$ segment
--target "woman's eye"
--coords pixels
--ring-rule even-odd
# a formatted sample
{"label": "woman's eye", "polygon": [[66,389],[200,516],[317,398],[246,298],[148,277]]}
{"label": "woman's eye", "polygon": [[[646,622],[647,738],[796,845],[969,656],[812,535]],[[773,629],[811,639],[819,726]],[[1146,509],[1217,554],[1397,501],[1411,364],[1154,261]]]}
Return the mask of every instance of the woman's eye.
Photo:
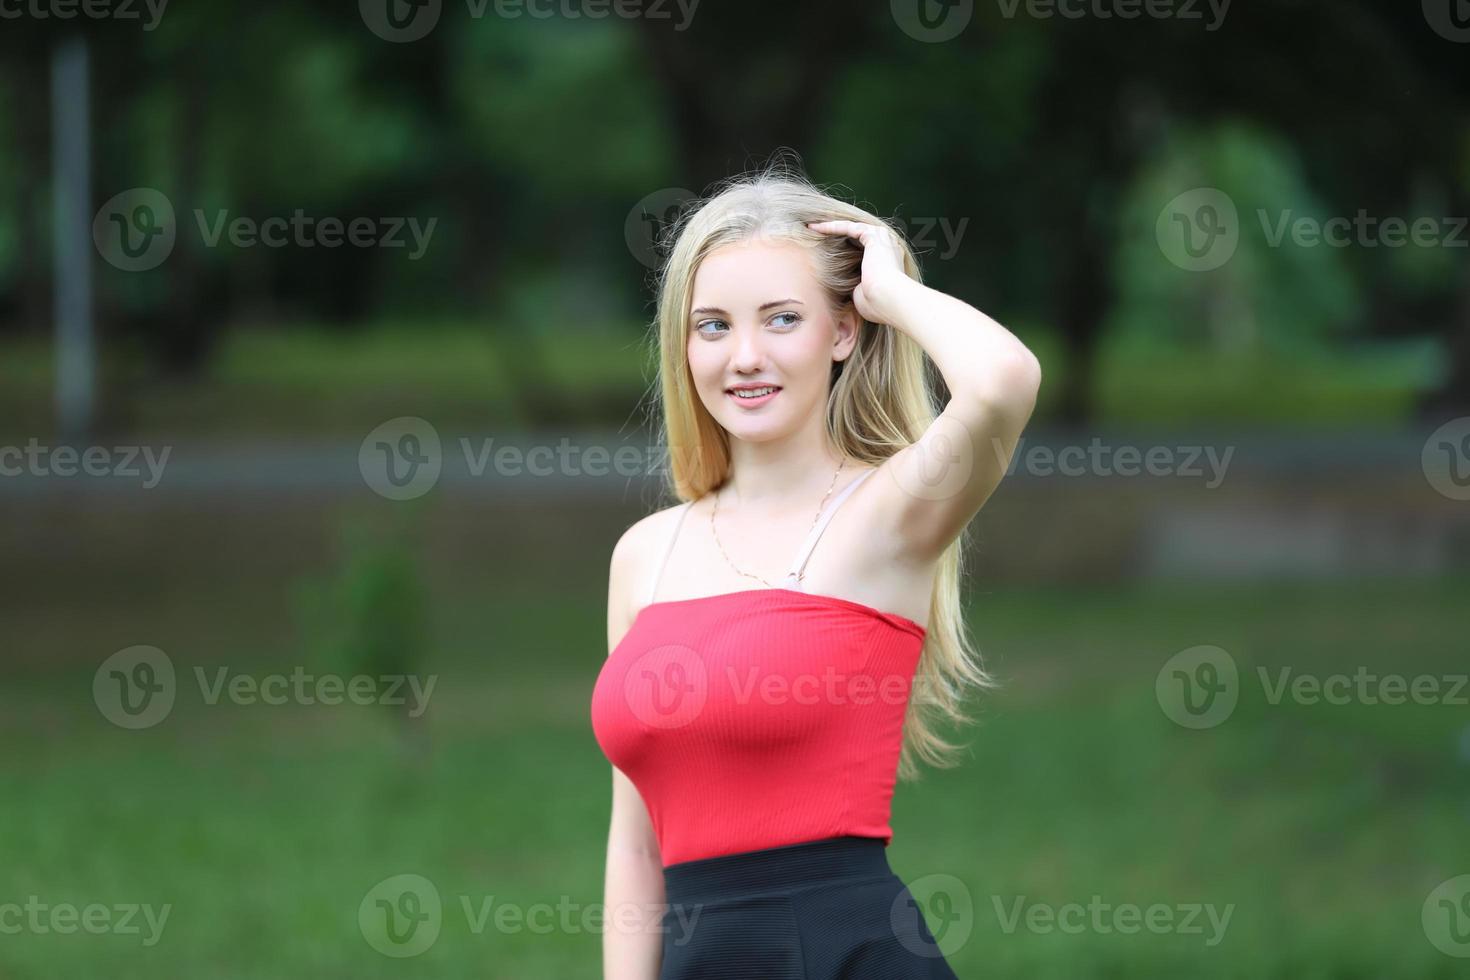
{"label": "woman's eye", "polygon": [[[720,332],[728,332],[728,326],[722,321],[715,318],[699,322],[695,327],[695,332],[708,337],[716,336]],[[785,312],[772,317],[770,322],[781,328],[788,329],[794,328],[802,319],[802,315],[792,312]]]}

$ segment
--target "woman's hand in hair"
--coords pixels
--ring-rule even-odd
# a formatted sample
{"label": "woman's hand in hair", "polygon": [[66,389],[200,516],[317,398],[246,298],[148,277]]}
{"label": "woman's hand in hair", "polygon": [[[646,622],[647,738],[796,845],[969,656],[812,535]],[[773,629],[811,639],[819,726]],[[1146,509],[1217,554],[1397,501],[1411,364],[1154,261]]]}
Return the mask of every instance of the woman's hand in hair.
{"label": "woman's hand in hair", "polygon": [[853,300],[859,314],[872,323],[892,324],[898,319],[902,290],[916,282],[904,270],[902,249],[895,232],[886,225],[840,220],[808,222],[807,227],[820,233],[853,237],[863,246],[861,281],[854,291]]}
{"label": "woman's hand in hair", "polygon": [[1041,376],[1040,362],[1012,332],[970,304],[922,284],[904,273],[902,244],[887,226],[845,221],[812,222],[812,230],[850,235],[863,243],[862,283],[855,291],[855,305],[866,319],[891,326],[917,343],[939,371],[951,400],[918,440],[880,464],[894,479],[872,481],[878,486],[867,496],[864,531],[895,562],[923,569],[938,561],[963,531],[1005,475],[1036,402]]}

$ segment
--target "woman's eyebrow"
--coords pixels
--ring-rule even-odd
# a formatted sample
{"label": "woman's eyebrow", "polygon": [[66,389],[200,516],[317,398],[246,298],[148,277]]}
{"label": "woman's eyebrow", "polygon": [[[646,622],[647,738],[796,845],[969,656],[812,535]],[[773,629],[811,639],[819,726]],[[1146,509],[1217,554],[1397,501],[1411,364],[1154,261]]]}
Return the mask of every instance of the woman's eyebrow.
{"label": "woman's eyebrow", "polygon": [[[799,299],[787,298],[767,302],[758,307],[757,312],[762,312],[773,307],[785,305],[804,305]],[[720,314],[728,316],[728,312],[718,307],[700,307],[691,311],[691,315],[711,313]]]}

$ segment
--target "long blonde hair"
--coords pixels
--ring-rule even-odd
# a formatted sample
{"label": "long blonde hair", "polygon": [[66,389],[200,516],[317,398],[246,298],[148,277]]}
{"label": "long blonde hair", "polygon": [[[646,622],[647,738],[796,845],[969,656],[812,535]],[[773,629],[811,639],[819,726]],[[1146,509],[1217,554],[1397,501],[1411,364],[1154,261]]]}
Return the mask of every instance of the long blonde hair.
{"label": "long blonde hair", "polygon": [[[650,334],[658,367],[660,442],[666,447],[668,488],[679,501],[696,500],[725,483],[731,468],[729,436],[704,407],[693,388],[686,347],[694,276],[702,260],[718,247],[755,239],[795,243],[807,249],[834,314],[846,311],[861,277],[862,245],[851,239],[814,232],[805,227],[807,221],[841,220],[894,225],[818,189],[800,171],[777,160],[756,171],[723,181],[708,198],[687,202],[659,242],[665,257],[656,275],[657,310]],[[861,320],[858,342],[847,359],[833,363],[831,388],[826,410],[827,435],[839,452],[875,466],[920,438],[941,410],[926,372],[927,356],[917,343],[899,330]],[[937,767],[953,767],[958,746],[942,738],[937,728],[942,719],[963,724],[973,721],[961,709],[967,690],[996,687],[964,629],[960,591],[967,527],[940,557],[931,599],[929,624],[905,720],[898,775],[902,780],[920,777],[915,757]],[[920,269],[900,229],[896,228],[906,274],[921,282]]]}

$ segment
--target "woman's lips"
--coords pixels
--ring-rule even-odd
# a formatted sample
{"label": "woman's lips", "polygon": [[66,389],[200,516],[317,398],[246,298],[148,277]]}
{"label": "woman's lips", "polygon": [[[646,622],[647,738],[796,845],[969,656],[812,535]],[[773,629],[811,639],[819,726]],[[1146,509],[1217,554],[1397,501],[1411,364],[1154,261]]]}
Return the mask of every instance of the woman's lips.
{"label": "woman's lips", "polygon": [[765,395],[753,398],[739,396],[732,390],[727,392],[727,397],[742,408],[751,409],[765,405],[775,398],[783,389],[777,388]]}

